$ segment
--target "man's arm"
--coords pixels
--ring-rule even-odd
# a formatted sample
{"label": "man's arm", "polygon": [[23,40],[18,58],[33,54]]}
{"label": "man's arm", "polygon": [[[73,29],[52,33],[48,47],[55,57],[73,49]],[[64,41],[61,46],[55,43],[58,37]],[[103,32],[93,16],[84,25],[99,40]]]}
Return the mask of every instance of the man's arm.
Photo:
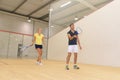
{"label": "man's arm", "polygon": [[78,36],[77,37],[77,41],[80,48],[81,50],[82,48],[80,42],[80,40]]}
{"label": "man's arm", "polygon": [[76,35],[72,36],[69,34],[68,33],[68,38],[71,40],[75,38],[77,38],[77,36]]}

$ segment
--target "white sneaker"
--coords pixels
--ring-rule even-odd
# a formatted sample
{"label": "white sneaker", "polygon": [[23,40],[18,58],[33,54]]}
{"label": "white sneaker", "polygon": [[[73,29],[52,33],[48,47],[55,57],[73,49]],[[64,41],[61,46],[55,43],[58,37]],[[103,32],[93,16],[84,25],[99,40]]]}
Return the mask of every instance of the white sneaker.
{"label": "white sneaker", "polygon": [[44,65],[40,62],[36,62],[37,65]]}
{"label": "white sneaker", "polygon": [[36,64],[40,64],[37,60]]}
{"label": "white sneaker", "polygon": [[39,63],[39,65],[44,65],[41,63]]}

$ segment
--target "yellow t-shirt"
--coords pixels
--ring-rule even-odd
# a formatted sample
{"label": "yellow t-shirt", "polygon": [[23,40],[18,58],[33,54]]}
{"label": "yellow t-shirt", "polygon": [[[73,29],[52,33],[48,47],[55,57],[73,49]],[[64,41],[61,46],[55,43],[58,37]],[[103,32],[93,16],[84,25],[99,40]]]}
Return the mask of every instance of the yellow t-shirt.
{"label": "yellow t-shirt", "polygon": [[42,40],[44,36],[45,35],[41,34],[40,35],[37,33],[34,34],[35,39],[36,37],[35,44],[40,45],[42,45]]}

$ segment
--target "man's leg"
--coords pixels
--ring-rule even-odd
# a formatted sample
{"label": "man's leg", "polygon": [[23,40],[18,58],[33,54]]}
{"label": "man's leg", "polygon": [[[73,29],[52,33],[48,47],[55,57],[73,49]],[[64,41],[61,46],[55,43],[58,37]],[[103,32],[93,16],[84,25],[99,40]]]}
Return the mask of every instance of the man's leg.
{"label": "man's leg", "polygon": [[66,69],[69,70],[69,67],[68,67],[71,55],[71,53],[69,51],[66,59]]}
{"label": "man's leg", "polygon": [[66,60],[66,64],[70,64],[69,63],[71,55],[71,53],[68,53]]}
{"label": "man's leg", "polygon": [[74,64],[78,63],[77,62],[77,53],[74,53]]}
{"label": "man's leg", "polygon": [[78,50],[78,46],[76,45],[74,45],[74,50],[73,48],[74,52],[74,64],[73,68],[75,69],[79,69],[78,65],[77,67],[77,62]]}
{"label": "man's leg", "polygon": [[74,69],[79,69],[79,67],[77,65],[77,53],[74,53],[74,67],[73,65]]}

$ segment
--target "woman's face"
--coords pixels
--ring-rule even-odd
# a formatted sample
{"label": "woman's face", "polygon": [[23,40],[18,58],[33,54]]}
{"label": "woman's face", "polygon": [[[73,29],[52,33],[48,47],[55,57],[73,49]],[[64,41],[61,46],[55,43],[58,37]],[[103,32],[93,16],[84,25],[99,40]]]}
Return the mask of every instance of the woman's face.
{"label": "woman's face", "polygon": [[42,31],[42,29],[40,27],[38,30],[38,33],[41,33]]}

